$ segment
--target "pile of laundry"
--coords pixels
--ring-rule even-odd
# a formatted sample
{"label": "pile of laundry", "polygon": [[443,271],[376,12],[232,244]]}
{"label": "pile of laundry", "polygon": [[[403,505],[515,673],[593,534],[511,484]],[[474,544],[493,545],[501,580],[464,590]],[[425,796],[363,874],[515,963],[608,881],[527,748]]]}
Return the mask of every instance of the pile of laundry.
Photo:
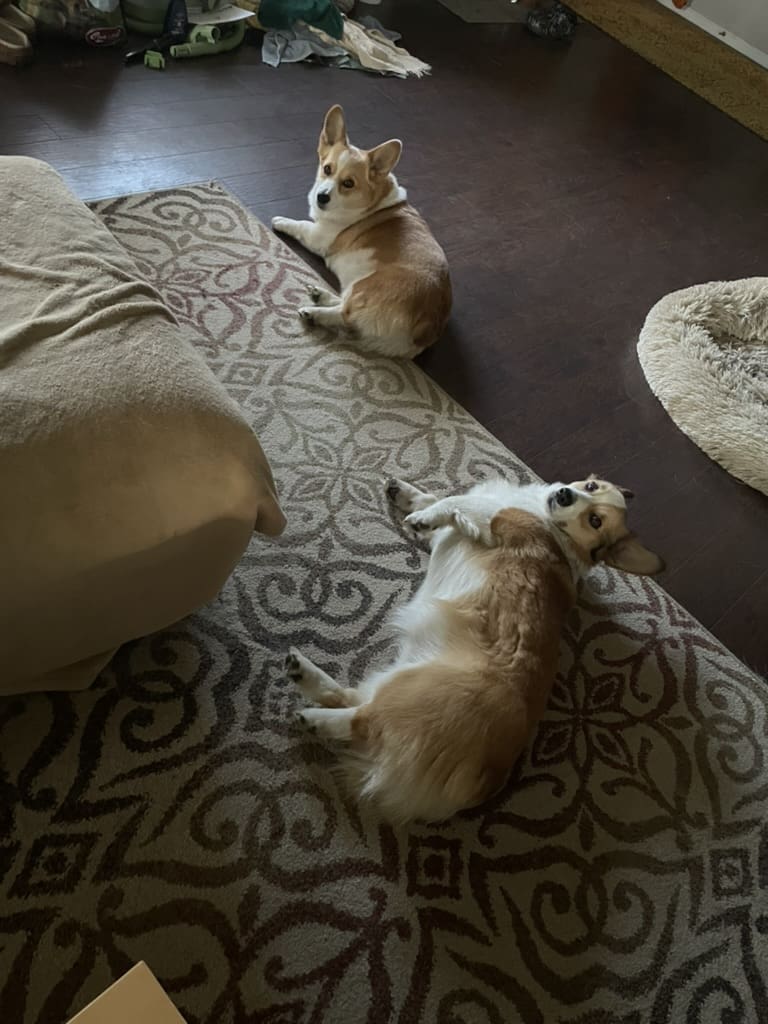
{"label": "pile of laundry", "polygon": [[[395,43],[401,38],[398,33],[386,30],[375,18],[368,16],[355,20],[347,16],[354,6],[353,0],[242,0],[237,0],[238,6],[254,12],[248,24],[264,30],[261,59],[273,68],[282,63],[310,60],[319,61],[332,66],[362,70],[406,78],[409,74],[418,77],[430,72],[431,67]],[[367,0],[376,4],[380,0]]]}
{"label": "pile of laundry", "polygon": [[[245,18],[250,26],[264,31],[261,59],[270,66],[307,60],[405,78],[430,73],[431,67],[396,44],[401,35],[385,29],[374,17],[350,18],[356,0],[151,0],[45,0],[0,0],[0,63],[23,64],[32,60],[34,35],[37,27],[96,45],[114,45],[125,40],[126,29],[140,35],[157,37],[125,54],[127,64],[141,58],[148,67],[164,68],[166,51],[176,58],[223,52],[243,43]],[[367,4],[377,4],[381,0],[367,0]]]}

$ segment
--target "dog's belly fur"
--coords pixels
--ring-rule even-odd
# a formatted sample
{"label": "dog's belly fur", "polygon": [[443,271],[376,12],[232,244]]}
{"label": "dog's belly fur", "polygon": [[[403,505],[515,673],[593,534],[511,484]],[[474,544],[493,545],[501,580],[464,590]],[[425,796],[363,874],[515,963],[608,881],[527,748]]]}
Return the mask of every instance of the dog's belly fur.
{"label": "dog's belly fur", "polygon": [[444,613],[444,605],[475,593],[482,588],[486,573],[467,557],[467,549],[472,543],[449,529],[442,529],[435,535],[427,574],[415,596],[406,604],[394,612],[391,622],[399,634],[399,648],[395,663],[363,680],[358,687],[361,703],[369,703],[385,683],[392,681],[404,670],[439,661],[445,654],[450,639],[448,625]]}
{"label": "dog's belly fur", "polygon": [[443,610],[443,602],[453,602],[477,592],[483,587],[486,575],[484,568],[467,556],[472,543],[449,529],[442,529],[434,537],[431,557],[425,579],[414,598],[393,615],[393,624],[401,633],[401,647],[399,662],[401,666],[417,664],[444,654],[448,638]]}

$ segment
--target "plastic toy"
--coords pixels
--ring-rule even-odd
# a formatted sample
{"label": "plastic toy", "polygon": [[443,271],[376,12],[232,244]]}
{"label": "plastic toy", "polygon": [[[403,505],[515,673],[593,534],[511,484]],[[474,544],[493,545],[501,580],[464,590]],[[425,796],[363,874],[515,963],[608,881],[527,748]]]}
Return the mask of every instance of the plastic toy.
{"label": "plastic toy", "polygon": [[186,6],[186,0],[171,0],[167,10],[162,35],[153,39],[146,44],[125,54],[123,61],[127,64],[144,60],[145,66],[165,67],[156,63],[146,64],[145,55],[150,51],[160,53],[176,43],[181,43],[185,39],[189,25]]}
{"label": "plastic toy", "polygon": [[159,51],[153,50],[147,50],[144,54],[144,65],[147,67],[159,70],[163,70],[165,67],[165,58]]}
{"label": "plastic toy", "polygon": [[197,25],[189,32],[186,43],[171,46],[170,51],[171,56],[175,58],[186,58],[225,52],[234,49],[242,43],[245,35],[245,21],[239,21],[234,23],[218,25]]}

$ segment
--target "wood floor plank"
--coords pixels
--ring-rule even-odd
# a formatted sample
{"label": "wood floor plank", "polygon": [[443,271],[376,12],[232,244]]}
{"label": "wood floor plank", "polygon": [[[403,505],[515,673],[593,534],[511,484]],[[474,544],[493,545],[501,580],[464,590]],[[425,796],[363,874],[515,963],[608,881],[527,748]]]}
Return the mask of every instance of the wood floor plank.
{"label": "wood floor plank", "polygon": [[49,124],[38,115],[8,114],[7,111],[0,110],[0,152],[21,152],[21,147],[31,143],[40,143],[57,139],[57,134]]}
{"label": "wood floor plank", "polygon": [[306,176],[307,155],[305,142],[298,140],[258,146],[254,144],[155,158],[62,169],[63,176],[78,195],[88,199],[106,197],[123,193],[165,188],[183,184],[257,173],[276,177],[295,168],[301,168]]}
{"label": "wood floor plank", "polygon": [[732,606],[723,616],[715,621],[712,628],[725,644],[733,650],[742,652],[742,657],[757,672],[765,673],[765,657],[761,655],[758,645],[768,646],[768,639],[765,634],[765,610],[768,606],[768,572],[765,572]]}

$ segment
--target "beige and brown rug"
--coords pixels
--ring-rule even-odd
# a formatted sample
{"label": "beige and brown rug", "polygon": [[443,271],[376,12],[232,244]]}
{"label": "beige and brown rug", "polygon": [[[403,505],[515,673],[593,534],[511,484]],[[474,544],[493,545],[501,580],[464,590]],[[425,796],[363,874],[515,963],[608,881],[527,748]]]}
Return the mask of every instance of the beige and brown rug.
{"label": "beige and brown rug", "polygon": [[166,633],[126,646],[92,691],[13,698],[0,703],[0,1017],[4,1024],[60,1024],[136,961],[145,958],[191,1024],[645,1024],[760,1020],[766,1004],[768,948],[768,689],[655,585],[602,570],[593,577],[563,639],[559,683],[529,755],[507,791],[487,807],[445,825],[395,831],[344,798],[328,769],[332,756],[293,725],[298,697],[282,677],[283,653],[292,644],[352,683],[387,650],[387,615],[420,581],[424,560],[389,517],[382,483],[392,473],[441,489],[498,472],[525,479],[530,472],[412,364],[363,358],[305,333],[293,314],[314,274],[229,195],[208,185],[101,202],[97,212],[164,296],[252,421],[273,463],[290,526],[277,543],[256,538],[218,601]]}
{"label": "beige and brown rug", "polygon": [[567,6],[728,115],[764,138],[768,140],[768,71],[654,0],[568,0]]}

